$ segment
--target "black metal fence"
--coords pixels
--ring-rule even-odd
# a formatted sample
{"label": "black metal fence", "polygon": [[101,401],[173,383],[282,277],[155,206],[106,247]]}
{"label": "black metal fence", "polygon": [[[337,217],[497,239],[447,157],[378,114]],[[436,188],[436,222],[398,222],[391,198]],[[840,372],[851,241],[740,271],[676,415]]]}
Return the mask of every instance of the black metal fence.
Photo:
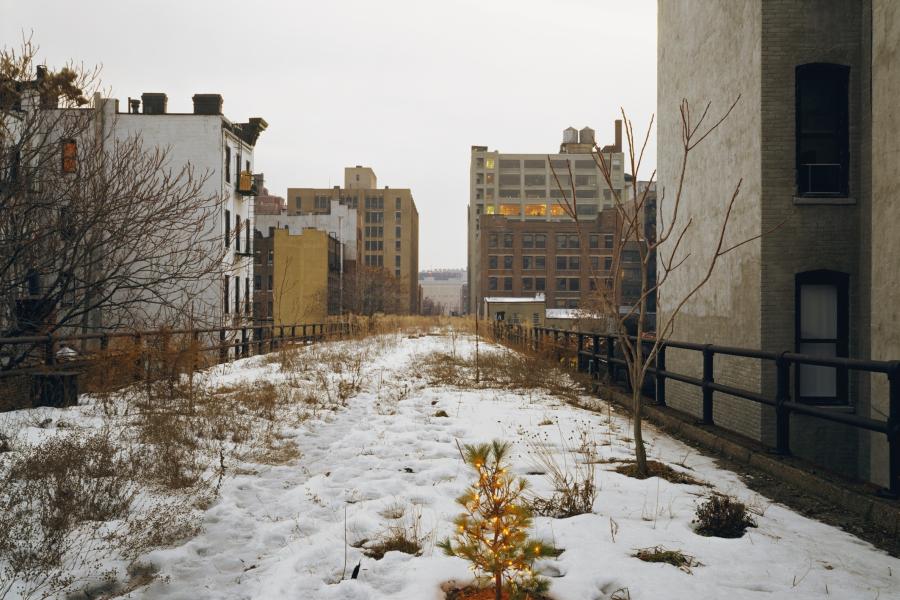
{"label": "black metal fence", "polygon": [[[64,405],[76,401],[78,392],[77,376],[92,367],[103,366],[100,362],[127,351],[136,354],[134,374],[141,373],[140,365],[145,362],[142,356],[151,354],[151,348],[169,340],[179,340],[194,356],[207,358],[196,361],[192,368],[271,352],[290,344],[308,344],[330,339],[339,339],[356,333],[354,325],[347,322],[281,325],[266,324],[209,328],[118,331],[84,334],[55,334],[36,336],[0,337],[0,410],[45,404]],[[45,395],[56,396],[56,400],[48,402]],[[65,349],[79,345],[80,351]]]}
{"label": "black metal fence", "polygon": [[[791,454],[790,441],[791,414],[797,414],[842,424],[854,428],[885,435],[888,443],[889,496],[900,497],[900,361],[877,361],[846,358],[832,358],[787,352],[777,353],[758,350],[668,340],[660,346],[656,360],[649,366],[647,380],[642,383],[642,390],[655,399],[658,405],[666,406],[666,380],[673,380],[697,387],[702,391],[702,423],[714,425],[713,412],[716,393],[737,397],[773,408],[775,417],[774,451],[783,455]],[[887,377],[889,396],[887,421],[828,409],[791,398],[791,377],[801,365],[832,367],[843,373],[852,371]],[[611,381],[629,385],[619,336],[527,326],[494,323],[493,333],[498,340],[536,351],[553,350],[572,353],[577,369],[597,377],[604,375]],[[769,395],[716,382],[714,376],[716,356],[739,357],[771,362],[776,370],[776,383]],[[699,353],[702,357],[702,378],[694,377],[666,369],[666,349],[679,349]],[[640,343],[646,348],[653,340],[645,340]]]}

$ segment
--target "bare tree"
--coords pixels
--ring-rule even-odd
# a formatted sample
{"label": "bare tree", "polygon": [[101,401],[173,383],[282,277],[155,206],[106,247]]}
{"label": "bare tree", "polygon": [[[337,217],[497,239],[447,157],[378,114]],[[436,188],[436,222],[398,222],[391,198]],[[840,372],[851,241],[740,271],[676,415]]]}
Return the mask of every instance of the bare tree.
{"label": "bare tree", "polygon": [[408,307],[404,302],[406,298],[403,283],[385,268],[372,266],[357,266],[353,276],[346,279],[344,291],[344,309],[361,315],[370,316],[376,313],[399,313],[408,311]]}
{"label": "bare tree", "polygon": [[[116,130],[116,112],[95,93],[93,107],[86,107],[90,93],[99,87],[99,71],[72,64],[56,71],[35,64],[37,49],[27,38],[18,49],[0,48],[0,330],[7,336],[159,325],[173,325],[180,315],[191,314],[195,320],[215,311],[200,300],[211,280],[220,281],[225,249],[215,220],[224,198],[204,196],[203,187],[208,175],[196,173],[190,164],[170,166],[168,148],[145,147],[138,135],[125,137]],[[27,358],[29,351],[7,350],[1,369],[13,368]]]}
{"label": "bare tree", "polygon": [[[594,314],[618,340],[630,386],[637,476],[648,476],[646,453],[642,435],[642,388],[649,368],[654,365],[659,352],[671,335],[678,315],[687,302],[707,284],[721,258],[741,246],[759,238],[762,234],[732,242],[726,241],[730,218],[741,189],[741,180],[736,183],[730,198],[724,199],[726,209],[720,222],[707,221],[695,223],[693,217],[686,217],[681,206],[691,152],[726,120],[739,101],[740,95],[715,122],[708,121],[711,104],[706,105],[699,118],[695,120],[687,99],[680,105],[682,148],[679,179],[672,188],[671,204],[666,211],[672,218],[667,222],[663,219],[664,189],[660,193],[657,206],[652,192],[656,171],[644,182],[639,182],[639,174],[654,122],[652,117],[640,147],[636,144],[632,124],[622,109],[626,133],[631,181],[621,193],[613,186],[610,157],[597,146],[592,155],[613,197],[616,222],[610,274],[601,275],[591,266],[592,292],[586,302],[585,312]],[[639,255],[640,285],[636,300],[621,310],[624,267],[623,254],[626,249],[637,251]],[[717,245],[708,256],[693,256],[684,250],[683,242],[699,228],[716,231]],[[566,214],[577,223],[580,238],[585,236],[579,220],[575,185],[564,187],[551,161],[554,177],[563,197],[559,202]],[[680,293],[666,287],[675,273],[690,263],[701,272],[701,277],[689,290]],[[650,325],[648,304],[658,297],[661,289],[672,290],[666,294],[669,303],[665,322]],[[658,217],[656,227],[648,227],[647,213],[652,210]],[[570,164],[568,181],[574,182]]]}

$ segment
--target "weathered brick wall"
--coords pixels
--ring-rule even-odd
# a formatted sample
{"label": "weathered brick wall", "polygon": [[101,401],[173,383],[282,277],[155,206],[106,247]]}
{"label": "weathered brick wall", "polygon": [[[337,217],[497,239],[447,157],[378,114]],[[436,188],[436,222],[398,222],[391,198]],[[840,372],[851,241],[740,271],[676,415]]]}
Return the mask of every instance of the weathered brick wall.
{"label": "weathered brick wall", "polygon": [[[850,356],[865,356],[868,345],[868,257],[860,252],[861,240],[869,239],[862,216],[869,211],[869,190],[863,141],[867,134],[867,94],[869,74],[863,43],[863,28],[869,26],[864,3],[841,0],[767,0],[762,3],[761,52],[762,230],[776,229],[762,238],[760,295],[762,327],[761,348],[774,352],[795,348],[795,274],[822,268],[850,274]],[[795,128],[795,70],[798,65],[819,62],[850,65],[850,198],[856,203],[845,205],[796,205]],[[791,449],[798,455],[827,461],[833,467],[846,472],[856,471],[858,458],[856,435],[852,428],[828,426],[798,426],[806,420],[796,418]],[[775,369],[770,367],[763,370],[763,388],[775,390]],[[850,389],[855,403],[865,405],[867,401],[856,383]],[[762,425],[771,443],[771,418]]]}

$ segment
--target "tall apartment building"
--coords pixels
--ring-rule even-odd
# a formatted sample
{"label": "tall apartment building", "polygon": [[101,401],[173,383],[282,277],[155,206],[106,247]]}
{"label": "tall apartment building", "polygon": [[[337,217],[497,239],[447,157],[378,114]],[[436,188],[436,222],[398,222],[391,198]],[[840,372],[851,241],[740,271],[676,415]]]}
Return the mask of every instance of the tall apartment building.
{"label": "tall apartment building", "polygon": [[288,188],[286,215],[328,215],[337,206],[349,207],[356,212],[357,224],[357,271],[360,277],[368,270],[384,270],[397,280],[402,291],[402,305],[397,308],[400,312],[417,313],[419,309],[418,276],[418,213],[411,191],[406,188],[377,188],[377,177],[371,168],[358,165],[345,168],[345,182],[343,187],[323,188]]}
{"label": "tall apartment building", "polygon": [[[737,240],[768,232],[729,255],[707,285],[685,305],[673,334],[677,339],[782,352],[890,360],[900,359],[900,335],[897,291],[900,287],[900,240],[897,236],[900,132],[895,100],[900,92],[900,11],[892,0],[739,0],[720,2],[661,0],[658,13],[658,158],[660,191],[672,195],[680,173],[681,145],[680,99],[686,98],[697,108],[712,102],[714,112],[723,113],[739,93],[742,99],[722,127],[692,154],[681,211],[699,221],[720,215],[739,178],[744,180],[731,222],[729,239]],[[887,447],[884,436],[794,414],[791,427],[791,451],[828,467],[887,485]],[[882,420],[889,414],[886,378],[871,377],[828,367],[804,366],[792,373],[789,392],[793,400]],[[771,409],[735,397],[717,404],[715,420],[750,437],[772,443],[775,431]],[[717,360],[715,381],[763,393],[776,389],[775,366],[745,359]],[[659,320],[664,322],[676,301],[697,282],[698,273],[684,268],[676,272],[659,297]],[[706,258],[714,246],[715,228],[701,227],[685,238],[684,250]],[[668,404],[693,412],[698,395],[674,381],[667,391]],[[673,352],[667,356],[667,369],[699,376],[699,365]],[[671,202],[660,207],[662,217],[671,218]]]}
{"label": "tall apartment building", "polygon": [[[559,152],[552,154],[525,154],[491,151],[485,146],[472,146],[470,169],[470,198],[468,210],[468,310],[480,309],[484,296],[533,296],[535,292],[545,293],[548,307],[577,307],[596,284],[590,273],[609,273],[612,266],[612,251],[617,228],[613,193],[623,194],[625,189],[624,160],[621,145],[621,122],[616,120],[615,143],[599,149],[611,166],[612,189],[608,186],[594,157],[596,151],[593,129],[586,127],[579,131],[571,127],[565,130]],[[575,221],[568,217],[562,203],[564,195],[571,199],[573,182],[577,193],[577,213],[583,235],[579,236]],[[575,182],[568,177],[570,167]],[[556,176],[564,189],[560,190]]]}

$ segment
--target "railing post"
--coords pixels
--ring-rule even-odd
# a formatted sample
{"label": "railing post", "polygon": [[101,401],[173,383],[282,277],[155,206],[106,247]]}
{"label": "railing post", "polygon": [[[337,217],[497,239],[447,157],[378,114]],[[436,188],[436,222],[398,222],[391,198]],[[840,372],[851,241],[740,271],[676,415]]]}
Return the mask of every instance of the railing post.
{"label": "railing post", "polygon": [[245,325],[241,330],[241,352],[243,359],[249,356],[249,342],[248,331]]}
{"label": "railing post", "polygon": [[577,337],[577,368],[578,372],[583,372],[585,369],[585,361],[582,355],[584,348],[584,335],[578,332]]}
{"label": "railing post", "polygon": [[54,338],[52,334],[47,334],[47,340],[45,343],[45,365],[50,366],[55,365],[55,342]]}
{"label": "railing post", "polygon": [[600,336],[596,334],[592,336],[592,347],[591,360],[593,367],[590,374],[594,377],[599,377],[599,371],[598,364],[599,366],[600,342]]}
{"label": "railing post", "polygon": [[790,455],[790,444],[789,440],[790,434],[790,412],[784,404],[789,398],[790,363],[781,354],[776,361],[777,377],[776,381],[777,385],[775,403],[776,453],[782,455]]}
{"label": "railing post", "polygon": [[714,382],[714,354],[708,343],[703,350],[703,377],[702,400],[702,419],[704,424],[713,424],[713,391],[707,384]]}
{"label": "railing post", "polygon": [[887,423],[887,427],[889,458],[889,484],[888,488],[891,496],[895,498],[900,497],[900,362],[893,362],[889,374],[889,409]]}
{"label": "railing post", "polygon": [[[199,370],[200,366],[200,349],[199,332],[195,330],[191,332],[192,346],[191,350],[192,360],[192,370],[195,371]],[[106,336],[105,335],[101,342],[101,348],[105,348],[108,343]]]}
{"label": "railing post", "polygon": [[296,327],[295,325],[291,325],[291,341],[294,342],[296,341]]}
{"label": "railing post", "polygon": [[607,374],[609,378],[609,382],[612,383],[615,381],[615,366],[613,362],[614,354],[614,342],[615,338],[612,336],[606,336],[606,340],[607,346],[606,350],[607,370]]}
{"label": "railing post", "polygon": [[657,351],[655,363],[656,372],[655,379],[655,385],[656,403],[660,406],[666,406],[666,389],[665,389],[666,375],[660,373],[666,370],[666,346],[663,342],[659,347]]}
{"label": "railing post", "polygon": [[225,329],[221,328],[219,332],[219,362],[223,363],[227,361],[227,349],[225,345],[226,338]]}
{"label": "railing post", "polygon": [[302,330],[303,340],[304,345],[308,342],[307,335],[307,324],[303,324],[302,326]]}

